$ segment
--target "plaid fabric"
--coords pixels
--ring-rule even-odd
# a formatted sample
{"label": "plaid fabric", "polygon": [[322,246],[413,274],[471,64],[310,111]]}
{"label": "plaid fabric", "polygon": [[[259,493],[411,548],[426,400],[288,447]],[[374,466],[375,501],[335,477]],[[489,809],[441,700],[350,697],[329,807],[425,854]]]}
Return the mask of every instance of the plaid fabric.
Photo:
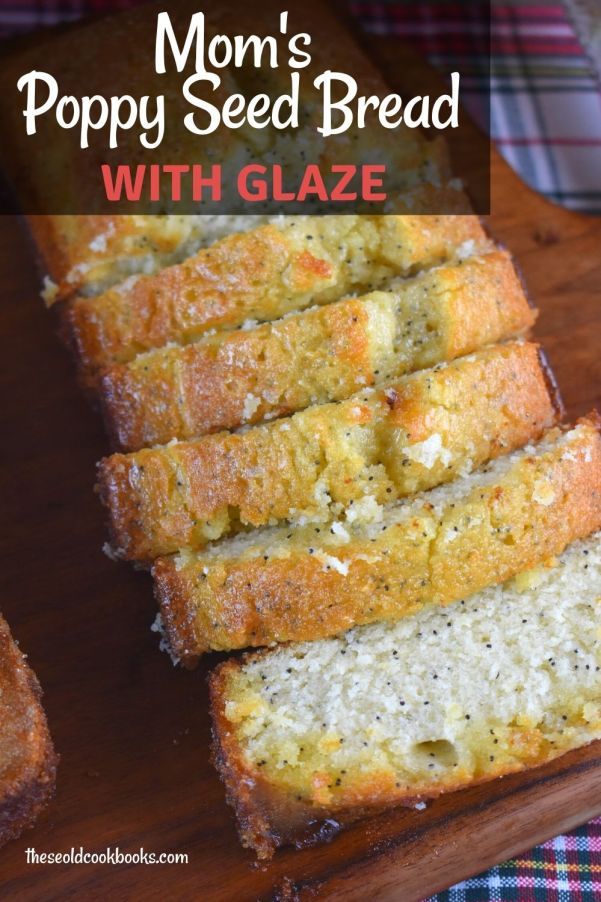
{"label": "plaid fabric", "polygon": [[[552,200],[583,212],[601,213],[601,90],[598,73],[578,38],[565,7],[559,2],[545,4],[513,0],[502,2],[493,1],[491,23],[491,136],[512,167],[534,188]],[[370,31],[376,33],[395,34],[408,39],[436,65],[449,72],[458,60],[463,73],[463,95],[473,114],[484,125],[484,111],[479,99],[487,89],[488,58],[479,57],[478,36],[466,30],[465,5],[451,2],[410,3],[393,1],[376,3],[356,1],[351,5]],[[591,57],[596,56],[601,28],[601,1],[593,0],[586,23],[596,23],[590,32]],[[580,33],[584,34],[583,18],[579,16]]]}
{"label": "plaid fabric", "polygon": [[537,847],[528,853],[493,868],[479,876],[463,882],[431,898],[425,902],[598,902],[601,898],[601,819],[597,819],[565,836],[560,836]]}
{"label": "plaid fabric", "polygon": [[[539,4],[514,0],[504,3],[494,3],[491,26],[493,52],[490,117],[492,136],[510,163],[536,189],[553,200],[579,210],[601,213],[601,91],[598,75],[577,36],[564,7],[559,3]],[[569,834],[558,837],[520,856],[430,898],[424,902],[596,902],[601,899],[601,817]],[[351,9],[371,32],[405,36],[435,64],[447,71],[460,59],[464,76],[463,91],[473,113],[481,121],[488,121],[488,104],[483,102],[488,80],[488,58],[482,34],[476,29],[466,34],[464,5],[456,3],[352,0]],[[0,2],[0,39],[39,27],[75,20],[86,13],[127,8],[140,0],[54,0],[50,2]],[[601,2],[595,0],[589,5],[600,4],[594,39],[601,30]],[[588,0],[570,0],[578,4]]]}

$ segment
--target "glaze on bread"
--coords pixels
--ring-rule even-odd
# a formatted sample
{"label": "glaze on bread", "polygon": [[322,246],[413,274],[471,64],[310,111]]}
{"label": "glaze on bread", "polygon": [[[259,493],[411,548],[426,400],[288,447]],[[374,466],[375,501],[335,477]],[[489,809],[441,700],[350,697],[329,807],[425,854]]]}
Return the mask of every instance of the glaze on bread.
{"label": "glaze on bread", "polygon": [[79,360],[85,380],[93,382],[100,368],[132,360],[137,354],[173,342],[186,345],[211,330],[241,326],[246,320],[268,321],[315,304],[326,304],[351,292],[372,290],[394,276],[410,274],[450,259],[459,245],[477,246],[485,240],[480,222],[473,216],[351,216],[285,217],[276,224],[269,224],[242,234],[229,235],[183,262],[152,275],[134,276],[98,297],[74,299],[65,310],[65,328]]}

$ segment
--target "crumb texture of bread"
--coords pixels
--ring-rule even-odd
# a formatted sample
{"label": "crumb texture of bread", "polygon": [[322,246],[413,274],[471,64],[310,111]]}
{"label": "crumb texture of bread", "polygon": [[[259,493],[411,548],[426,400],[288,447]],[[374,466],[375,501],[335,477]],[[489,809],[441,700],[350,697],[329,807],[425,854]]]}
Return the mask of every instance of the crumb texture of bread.
{"label": "crumb texture of bread", "polygon": [[546,762],[601,735],[601,534],[571,544],[560,558],[553,558],[504,585],[489,588],[446,607],[425,609],[397,623],[363,626],[338,637],[310,643],[294,644],[223,663],[212,673],[211,686],[216,762],[237,812],[243,843],[268,858],[279,844],[291,841],[303,826],[354,810],[369,811],[421,800]]}
{"label": "crumb texture of bread", "polygon": [[96,298],[76,298],[65,310],[65,328],[79,360],[84,378],[92,381],[100,368],[128,361],[140,353],[173,342],[188,344],[210,330],[239,327],[247,320],[270,321],[295,310],[340,299],[346,293],[373,289],[392,277],[410,274],[450,259],[458,246],[485,244],[483,229],[475,216],[352,216],[287,217],[242,234],[229,235],[184,261],[152,275],[134,276]]}
{"label": "crumb texture of bread", "polygon": [[345,401],[309,408],[289,418],[235,434],[226,433],[105,459],[99,467],[100,495],[108,510],[113,546],[128,558],[146,560],[187,547],[200,547],[229,533],[284,521],[326,523],[336,518],[348,505],[369,497],[377,506],[450,480],[495,457],[539,438],[557,419],[535,345],[518,341],[490,347],[447,365],[420,371],[375,390],[369,388]]}
{"label": "crumb texture of bread", "polygon": [[157,597],[173,653],[186,664],[208,649],[225,650],[292,640],[310,640],[336,634],[359,624],[404,617],[429,604],[443,605],[500,582],[550,556],[561,553],[569,543],[601,527],[601,442],[597,420],[584,420],[571,430],[551,429],[537,446],[530,446],[500,458],[469,475],[388,506],[381,506],[370,495],[347,507],[344,517],[328,525],[264,528],[207,546],[203,551],[181,551],[177,556],[157,558],[153,570]]}
{"label": "crumb texture of bread", "polygon": [[53,793],[57,760],[50,737],[44,712],[40,703],[41,692],[38,682],[12,638],[6,622],[0,616],[0,845],[20,835],[23,830],[32,825],[38,814]]}
{"label": "crumb texture of bread", "polygon": [[359,298],[349,298],[260,325],[252,321],[240,330],[219,332],[182,347],[173,345],[143,354],[128,363],[112,366],[102,375],[100,392],[106,424],[117,448],[126,451],[260,422],[317,404],[345,398],[361,388],[468,353],[484,345],[522,333],[532,326],[536,315],[528,303],[508,252],[494,249],[488,253],[438,267],[409,280],[395,280],[381,290]]}

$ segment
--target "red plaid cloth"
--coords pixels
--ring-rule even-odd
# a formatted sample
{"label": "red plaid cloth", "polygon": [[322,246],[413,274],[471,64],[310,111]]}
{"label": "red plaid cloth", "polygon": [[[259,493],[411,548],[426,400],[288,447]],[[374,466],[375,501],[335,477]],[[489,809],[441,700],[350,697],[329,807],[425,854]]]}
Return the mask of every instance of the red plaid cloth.
{"label": "red plaid cloth", "polygon": [[[533,187],[557,201],[578,209],[601,212],[601,94],[598,79],[561,3],[536,4],[516,0],[494,4],[492,22],[491,135],[509,161]],[[427,902],[597,902],[601,899],[601,817],[569,834],[558,837],[510,861],[433,897]],[[377,33],[396,34],[408,39],[434,63],[448,69],[460,56],[464,73],[463,93],[475,116],[483,118],[488,109],[481,99],[488,86],[488,57],[482,45],[482,34],[465,32],[465,8],[459,3],[444,4],[445,27],[441,29],[440,4],[357,0],[350,5],[367,29]],[[127,8],[142,0],[61,0],[17,3],[0,0],[0,38],[78,18],[87,13]]]}
{"label": "red plaid cloth", "polygon": [[598,902],[601,898],[601,819],[597,819],[571,833],[551,840],[522,855],[432,897],[424,902]]}
{"label": "red plaid cloth", "polygon": [[[552,200],[583,212],[601,213],[601,91],[598,72],[577,37],[566,10],[560,2],[543,4],[513,0],[509,2],[493,2],[491,21],[490,135],[508,161],[532,187]],[[449,71],[457,60],[461,61],[463,98],[482,123],[484,116],[478,101],[487,90],[489,77],[486,49],[479,46],[478,35],[466,27],[466,6],[460,3],[368,2],[355,1],[351,4],[368,29],[376,33],[395,34],[407,39],[435,64]],[[601,35],[601,0],[594,0],[598,11],[597,30]]]}

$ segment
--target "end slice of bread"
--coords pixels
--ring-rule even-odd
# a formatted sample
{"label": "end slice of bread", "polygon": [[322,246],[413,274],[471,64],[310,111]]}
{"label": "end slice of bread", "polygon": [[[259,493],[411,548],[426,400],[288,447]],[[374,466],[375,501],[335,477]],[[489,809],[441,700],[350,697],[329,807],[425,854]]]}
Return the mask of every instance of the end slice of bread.
{"label": "end slice of bread", "polygon": [[52,745],[44,712],[40,703],[41,691],[37,680],[12,638],[6,622],[0,617],[0,845],[18,836],[23,830],[32,825],[39,812],[46,804],[54,789],[57,758]]}
{"label": "end slice of bread", "polygon": [[293,640],[312,640],[335,634],[358,624],[403,618],[429,604],[444,605],[509,577],[546,557],[561,553],[568,543],[601,527],[601,442],[598,419],[592,418],[569,430],[551,429],[540,444],[504,456],[470,475],[384,508],[369,495],[347,508],[344,519],[329,524],[266,528],[218,542],[201,552],[186,551],[156,560],[153,571],[163,621],[175,656],[187,661],[210,649],[230,649]]}
{"label": "end slice of bread", "polygon": [[416,373],[376,390],[365,390],[347,401],[309,408],[289,418],[236,434],[223,434],[105,459],[99,466],[100,495],[108,509],[113,548],[125,558],[146,560],[187,547],[200,547],[229,533],[288,520],[322,523],[335,519],[345,506],[369,497],[379,505],[450,480],[503,453],[539,438],[555,421],[557,408],[550,396],[535,344],[515,342],[491,347],[449,364]]}
{"label": "end slice of bread", "polygon": [[517,335],[532,327],[536,314],[528,303],[508,252],[495,249],[489,253],[439,267],[408,280],[396,280],[380,291],[358,298],[350,298],[242,330],[219,332],[184,347],[171,346],[143,354],[130,362],[109,368],[101,380],[101,399],[108,429],[119,449],[130,450],[232,428],[288,414],[314,404],[343,399],[366,386],[466,354],[486,344]]}
{"label": "end slice of bread", "polygon": [[348,820],[399,804],[422,807],[424,799],[541,764],[601,737],[601,534],[596,534],[507,584],[487,589],[443,609],[426,609],[398,623],[363,626],[336,638],[287,646],[223,663],[211,677],[215,762],[225,782],[229,801],[236,810],[242,843],[267,859],[279,845],[305,839],[333,819]]}
{"label": "end slice of bread", "polygon": [[393,276],[407,275],[450,259],[457,247],[469,241],[477,245],[485,241],[480,223],[475,216],[362,216],[289,217],[246,233],[228,236],[183,262],[153,275],[134,277],[96,298],[78,298],[69,305],[65,316],[66,328],[85,375],[92,383],[99,368],[133,359],[137,354],[173,342],[188,344],[212,329],[236,328],[250,318],[267,322],[295,310],[340,299],[346,293],[374,288]]}

